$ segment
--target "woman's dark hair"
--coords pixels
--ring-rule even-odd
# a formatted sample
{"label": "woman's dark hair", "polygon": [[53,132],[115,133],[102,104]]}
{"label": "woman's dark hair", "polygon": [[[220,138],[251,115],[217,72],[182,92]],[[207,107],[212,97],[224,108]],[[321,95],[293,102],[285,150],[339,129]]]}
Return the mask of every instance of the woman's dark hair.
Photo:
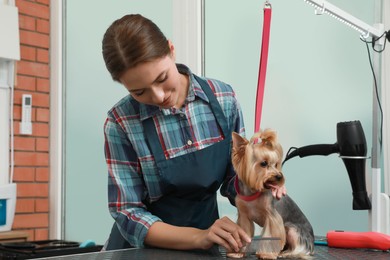
{"label": "woman's dark hair", "polygon": [[164,57],[170,53],[170,50],[167,39],[158,26],[148,19],[138,14],[134,14],[130,15],[126,15],[112,23],[105,33],[102,42],[102,53],[107,68],[114,80],[119,82],[119,79],[127,70],[136,66],[140,63],[151,61],[160,58]]}

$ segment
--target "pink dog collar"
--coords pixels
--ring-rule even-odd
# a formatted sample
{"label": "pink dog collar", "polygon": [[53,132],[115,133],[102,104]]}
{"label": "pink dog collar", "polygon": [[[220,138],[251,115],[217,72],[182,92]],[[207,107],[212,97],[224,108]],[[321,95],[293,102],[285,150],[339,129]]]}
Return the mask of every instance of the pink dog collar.
{"label": "pink dog collar", "polygon": [[246,201],[252,201],[258,198],[261,194],[261,192],[259,192],[259,191],[249,196],[247,196],[240,194],[238,182],[238,179],[237,174],[234,181],[234,186],[238,197],[243,200]]}

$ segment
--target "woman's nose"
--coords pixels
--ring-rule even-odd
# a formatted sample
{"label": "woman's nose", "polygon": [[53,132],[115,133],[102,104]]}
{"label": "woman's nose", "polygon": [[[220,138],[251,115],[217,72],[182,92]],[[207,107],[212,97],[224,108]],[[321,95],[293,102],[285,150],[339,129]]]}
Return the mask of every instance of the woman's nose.
{"label": "woman's nose", "polygon": [[151,96],[153,103],[158,104],[162,103],[164,100],[164,95],[165,97],[164,90],[160,87],[154,87],[151,92]]}

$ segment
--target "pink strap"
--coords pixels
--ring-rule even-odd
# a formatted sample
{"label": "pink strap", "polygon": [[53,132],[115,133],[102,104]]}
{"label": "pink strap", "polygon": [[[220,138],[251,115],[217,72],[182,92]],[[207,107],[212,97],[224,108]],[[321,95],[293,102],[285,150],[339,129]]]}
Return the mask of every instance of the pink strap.
{"label": "pink strap", "polygon": [[245,201],[252,201],[258,198],[261,194],[262,193],[258,191],[251,195],[247,196],[241,194],[239,189],[238,178],[238,177],[237,174],[234,180],[234,185],[236,192],[237,196],[241,199]]}
{"label": "pink strap", "polygon": [[259,69],[257,89],[256,103],[255,120],[255,132],[258,132],[260,129],[261,116],[265,85],[266,73],[268,56],[269,42],[270,33],[271,13],[271,6],[267,1],[264,8],[264,15],[263,30],[260,61]]}

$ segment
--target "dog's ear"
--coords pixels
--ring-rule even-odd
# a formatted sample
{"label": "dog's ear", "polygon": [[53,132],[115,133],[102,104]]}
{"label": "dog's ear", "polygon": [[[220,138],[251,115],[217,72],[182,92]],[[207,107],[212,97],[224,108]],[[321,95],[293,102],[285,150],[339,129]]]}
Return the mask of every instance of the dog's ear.
{"label": "dog's ear", "polygon": [[246,148],[248,143],[249,143],[248,140],[238,134],[234,132],[232,134],[232,152],[231,154],[232,158],[232,162],[234,169],[238,175],[243,174],[245,171],[245,164],[242,164],[243,160],[244,160]]}
{"label": "dog's ear", "polygon": [[233,148],[235,149],[239,149],[239,148],[248,144],[248,140],[237,133],[236,132],[232,132],[232,136]]}

